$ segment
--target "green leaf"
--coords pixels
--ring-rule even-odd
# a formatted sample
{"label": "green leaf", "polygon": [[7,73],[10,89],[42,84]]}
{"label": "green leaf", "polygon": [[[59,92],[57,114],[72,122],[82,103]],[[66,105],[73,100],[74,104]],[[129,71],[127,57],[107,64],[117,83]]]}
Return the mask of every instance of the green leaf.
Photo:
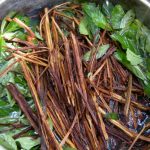
{"label": "green leaf", "polygon": [[64,147],[63,145],[63,150],[77,150],[75,148],[71,148],[70,146],[65,145]]}
{"label": "green leaf", "polygon": [[121,21],[123,17],[125,14],[123,9],[121,5],[116,5],[113,9],[111,15],[111,22],[113,29],[120,29],[120,27]]}
{"label": "green leaf", "polygon": [[136,76],[142,80],[145,81],[143,80],[147,80],[147,78],[145,74],[139,66],[135,66],[131,65],[131,63],[127,60],[126,55],[123,51],[119,50],[117,50],[114,54],[115,58],[119,61],[128,69]]}
{"label": "green leaf", "polygon": [[[8,72],[8,73],[0,78],[0,83],[5,86],[10,82],[14,83],[14,74],[12,72]],[[1,68],[0,71],[1,73]]]}
{"label": "green leaf", "polygon": [[40,34],[40,33],[36,31],[35,34],[36,38],[43,41],[43,39]]}
{"label": "green leaf", "polygon": [[62,12],[66,15],[70,17],[74,17],[75,16],[75,12],[70,9],[71,10],[67,9],[69,10],[65,10]]}
{"label": "green leaf", "polygon": [[[96,59],[98,59],[102,57],[104,54],[105,56],[105,54],[109,48],[110,47],[109,44],[105,44],[107,45],[103,45],[99,47],[98,46],[98,50],[96,54]],[[96,51],[95,50],[94,48],[93,50],[91,50],[85,53],[83,57],[84,62],[85,61],[89,61],[91,57],[92,51]]]}
{"label": "green leaf", "polygon": [[89,51],[85,53],[83,57],[83,60],[87,62],[88,61],[90,60],[91,54],[92,51]]}
{"label": "green leaf", "polygon": [[149,83],[144,84],[144,91],[146,95],[150,96],[150,81],[149,79]]}
{"label": "green leaf", "polygon": [[4,39],[10,40],[14,38],[15,36],[16,38],[17,32],[10,32],[8,33],[4,33],[3,35]]}
{"label": "green leaf", "polygon": [[4,30],[6,26],[8,23],[8,21],[6,21],[6,18],[9,17],[11,18],[15,16],[16,14],[16,12],[11,12],[2,20],[1,27],[1,34],[4,33]]}
{"label": "green leaf", "polygon": [[16,103],[15,102],[8,90],[6,88],[6,93],[7,95],[6,96],[8,101],[10,105],[11,106],[12,106]]}
{"label": "green leaf", "polygon": [[89,16],[85,15],[84,18],[81,19],[79,26],[79,30],[80,34],[86,35],[89,36],[90,39],[93,39],[95,35],[99,30],[99,28],[95,25],[93,23]]}
{"label": "green leaf", "polygon": [[38,138],[39,139],[34,139],[31,137],[20,137],[22,138],[19,138],[15,141],[18,142],[19,142],[21,146],[24,150],[30,150],[31,148],[40,144],[40,139]]}
{"label": "green leaf", "polygon": [[143,54],[146,55],[148,54],[146,53],[150,53],[150,30],[146,27],[141,25],[139,28],[138,32],[137,33],[136,38],[139,50],[140,49],[141,49]]}
{"label": "green leaf", "polygon": [[87,26],[88,24],[87,19],[84,17],[81,21],[79,25],[79,30],[80,34],[86,35],[90,35],[90,32]]}
{"label": "green leaf", "polygon": [[133,10],[129,10],[124,16],[121,20],[120,27],[120,28],[124,28],[132,23],[135,17],[135,14]]}
{"label": "green leaf", "polygon": [[83,11],[90,17],[92,21],[96,26],[101,28],[104,29],[111,30],[111,27],[107,21],[106,17],[101,13],[103,12],[101,12],[99,7],[95,7],[97,6],[93,3],[84,3],[82,6]]}
{"label": "green leaf", "polygon": [[102,6],[102,11],[109,19],[111,17],[111,13],[113,9],[114,6],[113,5],[110,1],[105,1]]}
{"label": "green leaf", "polygon": [[125,50],[129,48],[131,50],[134,52],[136,52],[137,51],[133,44],[133,41],[130,41],[127,37],[123,35],[119,32],[116,32],[112,34],[111,37],[114,41],[118,41],[121,45],[124,50],[125,48]]}
{"label": "green leaf", "polygon": [[15,113],[16,115],[14,116],[20,116],[20,113],[18,107],[14,106],[13,107],[5,100],[0,100],[0,117],[4,117],[8,116],[12,117],[14,115],[11,115]]}
{"label": "green leaf", "polygon": [[107,113],[105,116],[106,120],[107,119],[119,120],[119,117],[117,113]]}
{"label": "green leaf", "polygon": [[127,49],[126,54],[127,60],[130,61],[131,64],[133,65],[137,65],[142,63],[143,61],[141,57],[139,56],[141,55],[137,55],[129,49]]}
{"label": "green leaf", "polygon": [[105,56],[105,54],[109,48],[110,47],[109,44],[105,44],[107,45],[103,45],[98,48],[98,51],[96,55],[96,59],[98,59],[102,57],[104,54]]}
{"label": "green leaf", "polygon": [[6,49],[6,47],[5,49],[6,43],[3,37],[0,35],[0,53]]}
{"label": "green leaf", "polygon": [[[7,32],[13,32],[17,30],[22,29],[16,22],[12,21],[6,26],[6,27],[4,31]],[[23,22],[27,25],[29,26],[30,25],[30,21],[29,17],[27,17],[21,14],[17,14],[17,15],[12,17],[12,19],[15,17],[22,21]]]}
{"label": "green leaf", "polygon": [[146,39],[145,48],[145,49],[149,54],[150,52],[150,34],[149,34]]}
{"label": "green leaf", "polygon": [[48,118],[48,122],[51,130],[53,130],[53,123],[51,118]]}
{"label": "green leaf", "polygon": [[5,134],[0,134],[0,145],[7,149],[8,150],[17,150],[17,146],[14,139],[10,136]]}

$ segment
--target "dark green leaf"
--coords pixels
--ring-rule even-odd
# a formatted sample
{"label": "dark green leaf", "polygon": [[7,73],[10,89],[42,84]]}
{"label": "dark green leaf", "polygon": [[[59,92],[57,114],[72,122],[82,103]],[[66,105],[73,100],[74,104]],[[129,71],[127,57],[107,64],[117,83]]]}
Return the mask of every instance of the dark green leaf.
{"label": "dark green leaf", "polygon": [[125,14],[123,9],[121,5],[116,5],[113,9],[111,15],[111,22],[113,29],[120,29],[120,27],[121,21],[123,17]]}
{"label": "dark green leaf", "polygon": [[79,30],[80,34],[87,35],[88,35],[90,39],[93,39],[95,35],[99,30],[99,28],[93,24],[92,20],[86,15],[81,21],[79,26]]}
{"label": "dark green leaf", "polygon": [[150,96],[150,81],[149,79],[149,83],[145,83],[144,86],[144,91],[146,95]]}
{"label": "dark green leaf", "polygon": [[131,42],[131,41],[128,40],[126,36],[120,35],[120,33],[118,32],[116,32],[112,34],[111,37],[114,41],[118,41],[121,45],[123,49],[127,49],[128,48],[133,51],[134,51],[135,48],[133,46]]}
{"label": "dark green leaf", "polygon": [[106,17],[101,13],[103,12],[101,12],[99,7],[95,7],[97,6],[93,3],[84,3],[82,6],[84,12],[91,18],[93,22],[96,26],[101,28],[104,29],[111,30],[111,28],[108,22],[107,21]]}

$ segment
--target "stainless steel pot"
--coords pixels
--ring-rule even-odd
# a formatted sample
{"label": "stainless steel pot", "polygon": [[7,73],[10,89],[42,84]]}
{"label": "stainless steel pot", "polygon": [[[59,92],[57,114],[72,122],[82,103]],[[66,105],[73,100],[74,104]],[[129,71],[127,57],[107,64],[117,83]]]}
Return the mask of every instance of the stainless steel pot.
{"label": "stainless steel pot", "polygon": [[[47,6],[51,7],[56,4],[65,2],[70,0],[0,0],[0,18],[3,18],[8,12],[13,11],[22,11],[27,12],[32,11],[37,12],[44,7]],[[150,27],[150,0],[109,0],[116,4],[117,3],[121,4],[126,8],[124,9],[128,9],[132,8],[135,9],[137,16],[144,24]],[[100,3],[104,0],[97,0],[98,3]],[[93,0],[94,1],[96,0]]]}

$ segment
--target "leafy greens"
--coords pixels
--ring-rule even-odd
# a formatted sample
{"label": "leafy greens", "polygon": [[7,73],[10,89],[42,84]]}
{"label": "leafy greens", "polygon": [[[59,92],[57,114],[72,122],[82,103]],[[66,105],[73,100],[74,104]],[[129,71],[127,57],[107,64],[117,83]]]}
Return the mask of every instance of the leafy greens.
{"label": "leafy greens", "polygon": [[[84,13],[84,18],[89,21],[81,21],[80,25],[79,26],[79,30],[81,34],[88,35],[90,36],[91,29],[89,28],[90,24],[92,24],[100,29],[104,29],[105,30],[110,31],[111,36],[112,40],[116,41],[121,44],[121,49],[117,50],[114,54],[115,58],[119,61],[127,68],[136,76],[138,77],[143,85],[145,93],[150,96],[150,69],[149,65],[150,61],[149,55],[150,57],[150,30],[145,26],[137,19],[135,18],[135,14],[133,10],[130,10],[126,12],[123,9],[121,5],[118,5],[114,6],[109,2],[108,4],[104,3],[101,7],[93,3],[86,3],[82,4],[82,8]],[[91,52],[89,52],[82,58],[88,62]]]}

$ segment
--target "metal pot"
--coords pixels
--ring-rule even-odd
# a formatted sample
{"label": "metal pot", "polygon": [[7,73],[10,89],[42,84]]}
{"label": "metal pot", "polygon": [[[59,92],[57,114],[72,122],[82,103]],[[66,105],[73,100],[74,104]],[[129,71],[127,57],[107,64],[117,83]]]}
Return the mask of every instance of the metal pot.
{"label": "metal pot", "polygon": [[[54,5],[68,1],[70,0],[0,0],[0,18],[2,18],[6,15],[11,11],[15,11],[32,12],[36,12],[36,13],[42,9],[42,8],[47,6],[50,7],[54,6]],[[109,0],[113,3],[116,4],[118,3],[124,6],[125,9],[131,9],[129,8],[135,9],[137,16],[144,24],[150,27],[150,16],[149,18],[150,10],[150,0]],[[100,3],[104,0],[97,0],[98,3]],[[110,1],[108,0],[107,0],[108,2]],[[96,0],[92,0],[94,1]]]}

